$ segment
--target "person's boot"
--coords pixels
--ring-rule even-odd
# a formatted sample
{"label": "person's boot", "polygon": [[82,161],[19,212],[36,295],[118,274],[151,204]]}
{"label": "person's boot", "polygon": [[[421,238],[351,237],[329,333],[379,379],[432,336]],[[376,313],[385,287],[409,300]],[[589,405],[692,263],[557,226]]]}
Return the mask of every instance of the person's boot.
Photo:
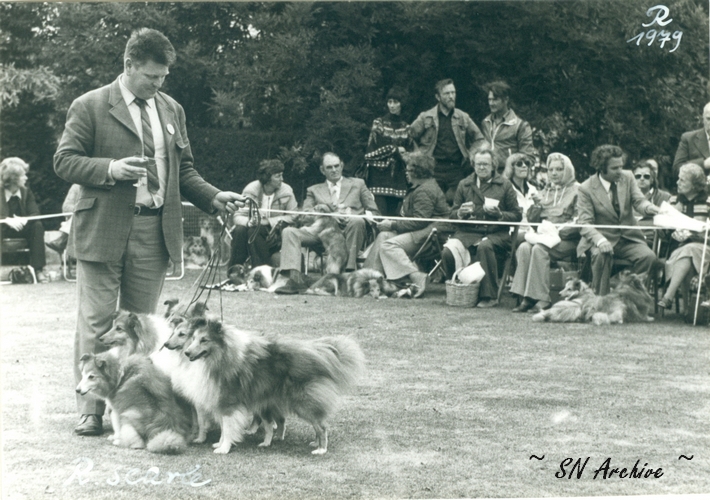
{"label": "person's boot", "polygon": [[68,240],[68,234],[61,231],[59,236],[53,240],[49,241],[45,243],[47,247],[61,255],[62,255],[67,246]]}
{"label": "person's boot", "polygon": [[426,288],[427,280],[428,277],[426,273],[419,271],[412,273],[408,277],[412,280],[412,284],[416,291],[413,296],[413,298],[418,298],[422,296]]}

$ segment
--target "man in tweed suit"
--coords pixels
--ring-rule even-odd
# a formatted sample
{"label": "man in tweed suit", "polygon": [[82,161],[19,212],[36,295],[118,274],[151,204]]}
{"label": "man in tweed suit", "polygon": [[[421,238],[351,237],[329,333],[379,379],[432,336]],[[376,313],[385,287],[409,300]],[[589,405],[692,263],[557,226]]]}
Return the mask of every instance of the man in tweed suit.
{"label": "man in tweed suit", "polygon": [[[658,213],[658,208],[644,196],[630,171],[622,170],[626,159],[625,155],[621,148],[611,145],[604,145],[596,148],[592,153],[590,164],[597,172],[579,186],[577,206],[578,215],[577,224],[609,226],[636,226],[637,222],[632,209],[643,215],[654,215]],[[591,250],[592,280],[592,287],[595,293],[605,296],[609,291],[609,280],[614,257],[631,261],[634,274],[648,272],[656,261],[656,256],[648,246],[640,229],[627,229],[585,227],[580,229],[582,237],[578,245],[577,254],[581,256]]]}
{"label": "man in tweed suit", "polygon": [[[208,214],[222,209],[233,213],[243,198],[236,193],[221,191],[204,181],[193,167],[193,159],[186,131],[184,110],[177,102],[159,90],[175,58],[175,52],[169,40],[159,31],[142,28],[131,35],[124,52],[124,71],[113,83],[85,94],[75,100],[68,111],[65,129],[54,158],[54,169],[61,178],[82,187],[75,209],[72,230],[77,260],[78,292],[78,315],[75,345],[75,378],[80,379],[79,360],[83,354],[105,350],[96,339],[111,328],[113,311],[118,307],[138,313],[153,313],[157,305],[169,261],[181,262],[182,230],[181,195]],[[93,398],[77,395],[77,402],[81,420],[74,432],[81,435],[98,435],[102,433],[103,403]]]}
{"label": "man in tweed suit", "polygon": [[[304,212],[319,211],[361,215],[368,211],[375,215],[380,215],[374,197],[362,179],[342,177],[343,165],[337,154],[328,152],[323,155],[320,171],[326,178],[326,182],[309,186],[303,205]],[[283,229],[280,268],[288,272],[291,279],[289,285],[277,290],[277,293],[296,293],[304,283],[301,273],[301,245],[313,246],[321,240],[303,228],[290,227]],[[345,236],[348,255],[345,271],[353,271],[357,269],[357,256],[364,243],[366,235],[366,227],[365,220],[361,218],[343,218],[340,224]]]}

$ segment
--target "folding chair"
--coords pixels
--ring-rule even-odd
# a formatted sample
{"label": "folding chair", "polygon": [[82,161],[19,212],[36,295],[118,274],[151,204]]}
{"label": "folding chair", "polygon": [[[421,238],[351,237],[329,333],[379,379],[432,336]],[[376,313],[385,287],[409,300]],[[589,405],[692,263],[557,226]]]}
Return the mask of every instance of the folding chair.
{"label": "folding chair", "polygon": [[421,267],[424,271],[429,263],[434,262],[434,265],[428,273],[429,278],[441,269],[442,262],[441,255],[443,248],[440,239],[440,233],[436,227],[432,227],[427,237],[411,260]]}
{"label": "folding chair", "polygon": [[30,251],[28,241],[24,238],[3,238],[0,243],[0,250],[1,256],[0,258],[2,265],[25,265],[30,263]]}

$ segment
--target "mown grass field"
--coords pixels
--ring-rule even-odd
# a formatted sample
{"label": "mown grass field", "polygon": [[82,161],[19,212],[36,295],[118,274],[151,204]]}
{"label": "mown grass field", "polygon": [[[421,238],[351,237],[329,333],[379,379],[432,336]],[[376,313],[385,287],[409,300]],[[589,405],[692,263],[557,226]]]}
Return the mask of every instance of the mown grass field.
{"label": "mown grass field", "polygon": [[[296,499],[517,497],[702,493],[710,491],[710,337],[708,327],[690,327],[671,315],[659,323],[601,328],[579,324],[556,325],[531,323],[530,316],[510,313],[511,303],[492,311],[446,307],[443,285],[435,286],[423,300],[383,300],[271,295],[264,293],[224,293],[221,300],[225,320],[243,328],[301,338],[313,338],[325,335],[350,335],[360,343],[368,359],[368,374],[331,421],[329,452],[320,458],[309,454],[313,430],[294,417],[287,420],[286,440],[266,449],[256,447],[262,435],[250,436],[227,456],[214,455],[208,445],[192,446],[185,455],[170,457],[116,448],[103,438],[83,438],[72,434],[76,422],[72,357],[76,301],[74,285],[62,281],[40,286],[18,285],[1,287],[3,499],[172,499],[193,498]],[[608,457],[613,467],[662,469],[660,478],[604,478],[594,474]],[[562,460],[590,457],[580,479],[557,478]],[[180,281],[166,282],[164,297],[190,298],[188,289],[197,276],[194,271]],[[218,313],[221,299],[213,292],[209,308]]]}

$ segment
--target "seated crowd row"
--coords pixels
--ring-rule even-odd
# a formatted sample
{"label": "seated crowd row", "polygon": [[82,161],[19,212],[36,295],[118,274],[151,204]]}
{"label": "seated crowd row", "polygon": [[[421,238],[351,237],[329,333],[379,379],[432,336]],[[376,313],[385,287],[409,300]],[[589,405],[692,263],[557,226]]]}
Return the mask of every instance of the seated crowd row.
{"label": "seated crowd row", "polygon": [[[382,272],[389,281],[406,280],[416,285],[418,297],[426,290],[427,275],[412,259],[435,226],[445,242],[441,258],[445,275],[449,280],[456,270],[478,260],[486,274],[480,284],[478,308],[497,306],[499,258],[508,254],[515,243],[517,265],[510,291],[522,298],[516,312],[550,307],[550,262],[590,256],[593,290],[599,294],[607,294],[614,258],[630,262],[634,273],[649,273],[659,261],[650,244],[655,230],[643,231],[643,224],[650,225],[661,201],[668,201],[684,214],[705,221],[708,211],[705,171],[697,164],[687,163],[679,168],[677,196],[658,189],[653,163],[641,162],[631,171],[625,170],[626,155],[618,146],[604,145],[593,150],[590,163],[597,173],[579,185],[573,164],[567,156],[554,152],[546,158],[547,184],[539,188],[526,181],[533,163],[523,154],[509,155],[503,174],[496,171],[497,152],[485,145],[471,155],[473,173],[459,182],[451,206],[434,175],[436,159],[424,153],[405,154],[408,189],[398,217],[382,217],[373,195],[362,179],[342,177],[343,165],[336,153],[325,153],[320,169],[327,181],[309,187],[301,211],[343,214],[338,220],[346,240],[347,252],[343,271],[358,269],[358,255],[366,244],[368,217],[347,217],[351,215],[373,215],[375,236],[363,265]],[[261,223],[247,216],[246,209],[235,215],[230,265],[243,264],[249,257],[253,266],[271,263],[272,255],[280,250],[280,269],[290,277],[289,286],[304,287],[302,248],[319,244],[319,236],[305,227],[292,227],[298,216],[278,212],[298,209],[292,189],[283,182],[283,165],[277,160],[265,160],[258,169],[258,180],[248,185],[243,194],[253,199],[260,208]],[[666,263],[667,288],[658,305],[667,308],[686,275],[700,270],[703,246],[701,234],[683,230],[672,231],[673,251]],[[558,226],[559,241],[551,247],[523,235],[544,220]],[[521,227],[517,241],[513,242],[511,225],[505,223],[529,223]],[[282,245],[273,236],[281,226]],[[589,227],[569,227],[564,224],[575,223]]]}

